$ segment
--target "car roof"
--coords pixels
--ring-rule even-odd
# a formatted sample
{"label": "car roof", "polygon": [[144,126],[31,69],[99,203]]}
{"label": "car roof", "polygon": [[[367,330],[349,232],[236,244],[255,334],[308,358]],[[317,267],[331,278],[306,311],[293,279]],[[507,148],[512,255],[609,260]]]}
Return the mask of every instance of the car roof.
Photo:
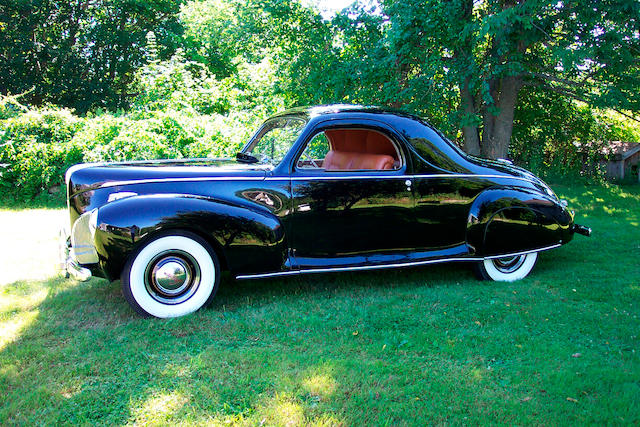
{"label": "car roof", "polygon": [[417,119],[419,118],[402,111],[376,106],[372,106],[352,104],[326,104],[328,105],[310,106],[306,106],[293,108],[277,113],[271,117],[296,116],[302,116],[308,119],[320,116],[327,115],[350,113],[360,113],[389,114]]}

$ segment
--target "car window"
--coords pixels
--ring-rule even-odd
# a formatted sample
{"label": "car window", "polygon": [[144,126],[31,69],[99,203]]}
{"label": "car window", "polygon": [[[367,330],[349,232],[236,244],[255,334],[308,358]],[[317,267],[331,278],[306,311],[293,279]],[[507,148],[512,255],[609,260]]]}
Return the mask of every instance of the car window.
{"label": "car window", "polygon": [[287,154],[305,127],[305,121],[297,118],[284,118],[271,121],[265,124],[252,143],[242,152],[256,158],[261,163],[277,166]]}
{"label": "car window", "polygon": [[378,131],[364,128],[354,128],[352,129],[331,129],[315,134],[309,141],[296,163],[296,169],[313,169],[331,171],[382,170],[398,170],[402,164],[402,158],[396,144],[392,142],[390,138]]}
{"label": "car window", "polygon": [[297,168],[318,169],[323,169],[322,165],[325,158],[330,150],[329,142],[324,132],[322,132],[317,134],[310,140],[302,154],[299,158],[297,164]]}

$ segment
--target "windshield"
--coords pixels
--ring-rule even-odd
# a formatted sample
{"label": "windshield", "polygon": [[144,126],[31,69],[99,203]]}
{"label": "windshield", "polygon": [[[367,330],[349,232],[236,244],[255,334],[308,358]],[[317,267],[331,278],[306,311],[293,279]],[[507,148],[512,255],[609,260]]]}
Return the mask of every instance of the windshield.
{"label": "windshield", "polygon": [[252,142],[244,149],[242,153],[253,157],[260,163],[276,166],[282,161],[300,135],[306,124],[304,120],[297,118],[279,118],[268,122],[262,127]]}

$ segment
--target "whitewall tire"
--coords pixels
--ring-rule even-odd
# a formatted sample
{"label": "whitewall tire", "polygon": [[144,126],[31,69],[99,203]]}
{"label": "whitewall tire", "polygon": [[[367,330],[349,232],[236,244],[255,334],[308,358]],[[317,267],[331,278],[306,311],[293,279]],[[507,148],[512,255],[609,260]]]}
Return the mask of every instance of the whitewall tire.
{"label": "whitewall tire", "polygon": [[477,263],[475,270],[479,278],[483,280],[504,281],[514,281],[522,279],[528,275],[536,264],[538,255],[536,251],[532,253],[507,257],[486,259]]}
{"label": "whitewall tire", "polygon": [[185,232],[177,232],[163,235],[147,243],[131,255],[122,273],[121,279],[125,298],[139,314],[161,318],[178,317],[191,313],[207,305],[213,298],[217,290],[220,278],[220,269],[218,259],[209,245],[197,235]]}

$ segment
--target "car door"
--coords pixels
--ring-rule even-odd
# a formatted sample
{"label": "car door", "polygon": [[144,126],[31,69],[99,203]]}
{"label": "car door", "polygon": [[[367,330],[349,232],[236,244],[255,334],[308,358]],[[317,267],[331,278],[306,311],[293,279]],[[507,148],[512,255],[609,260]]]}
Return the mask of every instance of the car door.
{"label": "car door", "polygon": [[[333,120],[329,125],[320,125],[309,135],[292,166],[291,179],[292,211],[291,234],[292,253],[298,267],[304,269],[359,266],[400,262],[407,259],[413,216],[412,180],[407,174],[407,156],[399,137],[390,129],[376,122],[361,122],[356,126],[346,122]],[[350,152],[334,144],[328,136],[335,138],[341,132],[346,135],[353,135],[357,132],[375,132],[376,138],[386,137],[397,151],[392,168],[383,170],[358,166],[347,168],[328,169],[329,164],[325,162],[331,150],[338,155],[367,160],[385,154]],[[350,151],[358,147],[348,147]]]}

